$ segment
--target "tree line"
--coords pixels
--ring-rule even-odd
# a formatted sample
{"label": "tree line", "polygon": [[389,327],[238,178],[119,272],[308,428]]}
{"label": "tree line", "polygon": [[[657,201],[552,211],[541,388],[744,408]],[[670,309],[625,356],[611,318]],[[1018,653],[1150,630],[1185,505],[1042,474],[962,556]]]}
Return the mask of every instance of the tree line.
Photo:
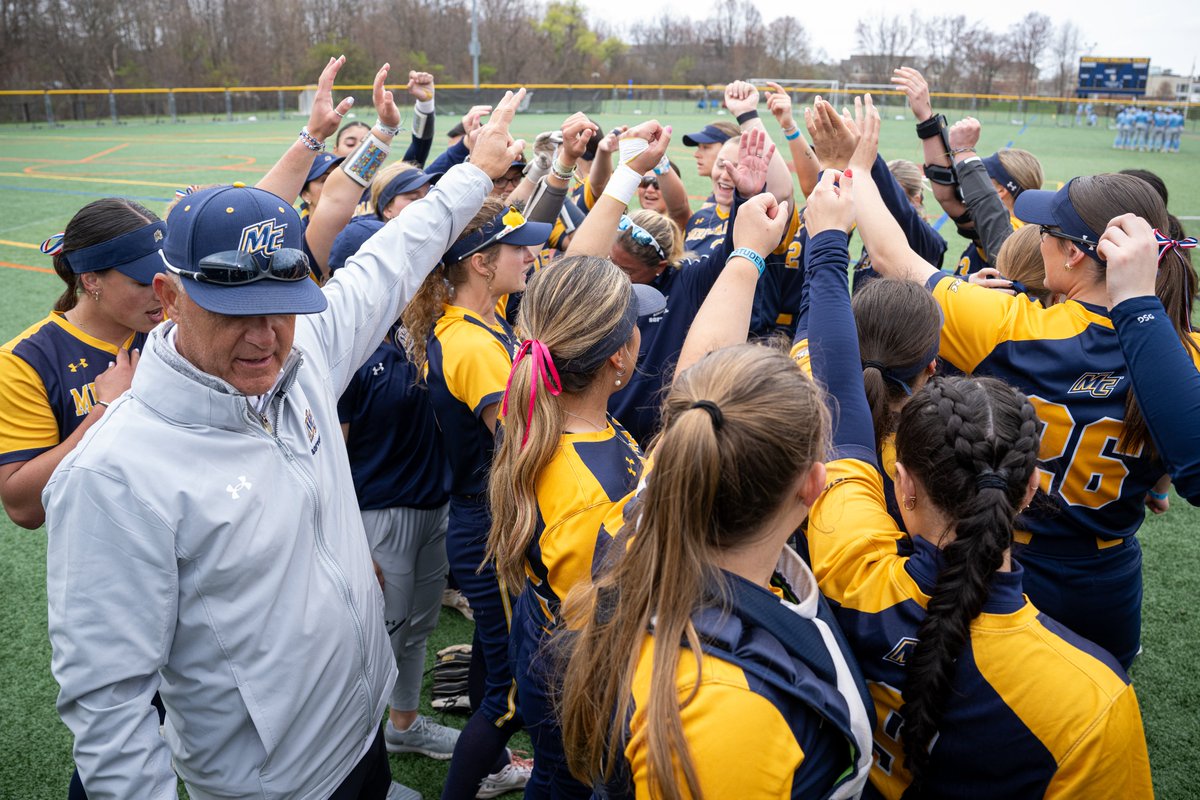
{"label": "tree line", "polygon": [[[858,22],[854,57],[833,61],[798,16],[785,16],[766,22],[751,0],[720,0],[705,19],[658,17],[621,26],[589,16],[578,0],[552,0],[544,4],[518,0],[477,0],[481,81],[514,83],[638,83],[717,84],[735,77],[804,78],[883,83],[901,62],[924,70],[937,90],[971,92],[1070,92],[1086,44],[1072,21],[1056,25],[1045,14],[1031,13],[1006,30],[996,31],[963,16],[875,16]],[[440,83],[469,83],[473,74],[469,44],[472,0],[0,0],[0,86],[18,89],[289,85],[311,82],[330,55],[344,53],[349,58],[339,83],[369,83],[377,64],[390,60],[394,68],[433,71]]]}

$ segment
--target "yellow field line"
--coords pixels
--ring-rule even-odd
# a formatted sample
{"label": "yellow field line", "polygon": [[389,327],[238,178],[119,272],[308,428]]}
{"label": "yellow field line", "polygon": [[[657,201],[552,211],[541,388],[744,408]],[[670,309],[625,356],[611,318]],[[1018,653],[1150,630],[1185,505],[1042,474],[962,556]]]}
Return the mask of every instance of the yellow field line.
{"label": "yellow field line", "polygon": [[36,250],[40,250],[40,246],[36,244],[0,239],[0,245],[5,245],[15,247],[31,249]]}
{"label": "yellow field line", "polygon": [[151,186],[174,189],[179,188],[179,182],[168,183],[110,178],[91,178],[82,176],[30,174],[23,173],[0,172],[0,177],[11,177],[29,179],[40,179],[73,182]]}

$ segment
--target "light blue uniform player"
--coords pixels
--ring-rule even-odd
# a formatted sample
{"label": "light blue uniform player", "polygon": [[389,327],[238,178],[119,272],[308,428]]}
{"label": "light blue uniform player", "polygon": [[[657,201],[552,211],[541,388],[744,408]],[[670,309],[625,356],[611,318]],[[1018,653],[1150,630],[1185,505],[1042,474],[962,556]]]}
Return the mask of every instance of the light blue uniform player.
{"label": "light blue uniform player", "polygon": [[1185,116],[1176,109],[1170,114],[1170,118],[1168,122],[1166,152],[1180,152],[1181,137],[1186,121]]}

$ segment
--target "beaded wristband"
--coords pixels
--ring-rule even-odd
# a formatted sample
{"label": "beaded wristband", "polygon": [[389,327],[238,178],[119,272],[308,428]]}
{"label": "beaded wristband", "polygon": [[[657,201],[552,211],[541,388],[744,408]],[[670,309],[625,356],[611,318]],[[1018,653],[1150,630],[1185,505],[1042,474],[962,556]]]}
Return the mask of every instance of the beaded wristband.
{"label": "beaded wristband", "polygon": [[306,148],[314,152],[321,152],[325,151],[326,147],[325,143],[316,139],[306,128],[302,128],[298,136],[303,142]]}
{"label": "beaded wristband", "polygon": [[556,178],[565,182],[570,182],[574,175],[574,167],[566,167],[561,165],[559,161],[555,158],[552,163],[551,172]]}
{"label": "beaded wristband", "polygon": [[760,276],[765,272],[765,259],[759,254],[748,248],[742,247],[736,249],[730,254],[729,258],[737,257],[739,256],[748,260],[756,267]]}
{"label": "beaded wristband", "polygon": [[380,132],[393,136],[393,137],[399,134],[401,130],[401,126],[390,126],[385,124],[381,119],[377,118],[374,127],[380,130]]}
{"label": "beaded wristband", "polygon": [[364,187],[368,186],[390,152],[390,146],[379,139],[371,132],[358,146],[354,152],[342,162],[341,169],[358,184]]}

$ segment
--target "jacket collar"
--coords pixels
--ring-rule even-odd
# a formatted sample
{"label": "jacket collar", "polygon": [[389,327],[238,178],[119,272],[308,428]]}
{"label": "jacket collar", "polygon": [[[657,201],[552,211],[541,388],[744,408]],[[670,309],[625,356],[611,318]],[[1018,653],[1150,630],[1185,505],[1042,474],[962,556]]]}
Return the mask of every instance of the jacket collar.
{"label": "jacket collar", "polygon": [[[203,426],[232,430],[244,430],[249,420],[256,419],[250,398],[223,380],[200,370],[180,354],[168,337],[176,323],[168,321],[152,330],[132,382],[131,393],[161,416],[176,424]],[[282,388],[290,386],[303,360],[299,351],[293,348],[277,381],[268,394],[264,407],[268,407]]]}
{"label": "jacket collar", "polygon": [[[1025,603],[1022,593],[1023,569],[1016,559],[1011,559],[1011,572],[995,572],[989,582],[989,594],[981,609],[982,613],[1007,614],[1020,610]],[[906,570],[917,584],[922,593],[930,595],[936,585],[938,575],[943,565],[943,552],[932,543],[920,537],[912,537],[914,549],[912,556],[905,563]]]}

